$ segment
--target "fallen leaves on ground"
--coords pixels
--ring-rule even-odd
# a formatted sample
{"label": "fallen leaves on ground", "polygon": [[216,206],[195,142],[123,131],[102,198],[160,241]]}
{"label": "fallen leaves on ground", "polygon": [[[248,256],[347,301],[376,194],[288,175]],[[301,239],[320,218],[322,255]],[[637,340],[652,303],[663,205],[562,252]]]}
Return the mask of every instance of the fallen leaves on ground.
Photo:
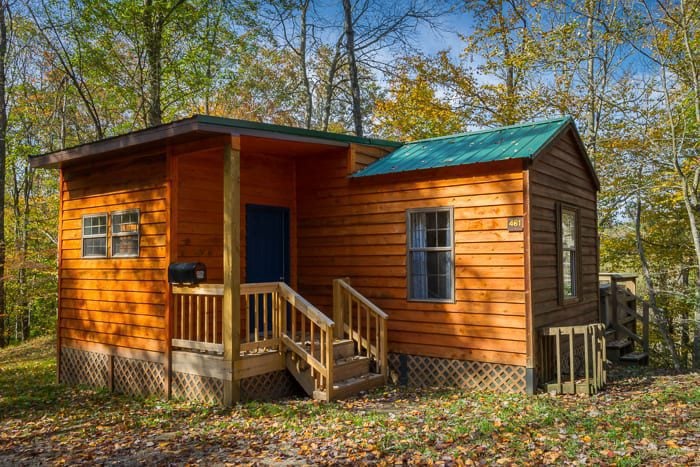
{"label": "fallen leaves on ground", "polygon": [[700,464],[700,373],[670,374],[649,370],[620,370],[605,390],[594,397],[537,395],[531,396],[460,390],[387,388],[361,397],[325,404],[306,399],[241,404],[229,409],[179,401],[141,400],[85,388],[71,388],[56,384],[52,341],[43,339],[0,352],[0,464],[229,464],[388,464],[405,463],[447,465],[636,464]]}

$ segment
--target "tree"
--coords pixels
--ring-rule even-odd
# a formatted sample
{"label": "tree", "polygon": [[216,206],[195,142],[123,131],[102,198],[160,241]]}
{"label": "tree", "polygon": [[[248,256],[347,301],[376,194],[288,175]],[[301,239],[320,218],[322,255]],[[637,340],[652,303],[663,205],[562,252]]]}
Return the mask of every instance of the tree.
{"label": "tree", "polygon": [[6,256],[5,217],[4,209],[5,203],[5,182],[7,151],[7,97],[6,93],[7,79],[7,61],[9,45],[9,39],[8,34],[10,30],[9,16],[10,16],[9,4],[8,0],[0,0],[0,347],[4,347],[6,343],[6,333],[5,324],[7,307],[5,290]]}
{"label": "tree", "polygon": [[693,366],[700,369],[700,159],[697,152],[700,146],[700,56],[697,52],[700,41],[700,1],[667,2],[660,0],[653,6],[644,1],[643,6],[647,18],[648,44],[644,54],[658,66],[660,73],[660,90],[662,94],[666,133],[661,145],[654,144],[662,151],[668,154],[679,180],[693,247],[695,252],[695,286],[693,356]]}
{"label": "tree", "polygon": [[448,101],[439,98],[437,94],[441,91],[439,84],[434,78],[437,74],[436,65],[424,57],[409,57],[400,64],[393,78],[389,83],[388,96],[378,100],[374,114],[377,128],[382,136],[403,140],[413,140],[446,135],[456,133],[464,129],[464,120],[462,115],[452,107]]}

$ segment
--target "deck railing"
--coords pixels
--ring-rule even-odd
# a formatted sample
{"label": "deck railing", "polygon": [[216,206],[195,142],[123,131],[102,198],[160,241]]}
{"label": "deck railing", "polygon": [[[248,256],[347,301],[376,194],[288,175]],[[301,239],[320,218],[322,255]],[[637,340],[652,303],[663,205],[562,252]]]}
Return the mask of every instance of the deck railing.
{"label": "deck railing", "polygon": [[200,284],[196,286],[172,286],[172,293],[173,297],[172,304],[172,346],[178,348],[216,353],[223,353],[222,326],[222,307],[223,285],[215,284]]}
{"label": "deck railing", "polygon": [[374,372],[383,375],[386,380],[388,374],[387,351],[387,315],[374,304],[357,291],[345,279],[336,279],[333,283],[333,316],[335,324],[336,337],[340,339],[348,338],[354,341],[358,355],[366,355],[374,365]]}
{"label": "deck railing", "polygon": [[[241,284],[241,317],[240,350],[242,354],[264,351],[289,349],[295,355],[294,359],[300,364],[309,366],[316,390],[326,391],[330,399],[333,385],[333,342],[335,334],[333,321],[286,284],[281,282]],[[172,343],[173,347],[186,350],[223,354],[222,327],[222,308],[223,286],[219,284],[200,284],[193,286],[173,286],[173,334]]]}
{"label": "deck railing", "polygon": [[553,391],[570,394],[579,393],[592,394],[598,392],[606,383],[607,375],[605,366],[606,360],[605,325],[600,323],[586,325],[555,327],[547,327],[540,330],[541,347],[540,360],[541,375],[547,391]]}
{"label": "deck railing", "polygon": [[241,284],[240,291],[243,303],[241,309],[241,341],[240,348],[241,352],[255,352],[280,348],[280,334],[282,327],[280,311],[281,307],[279,291],[279,285],[276,281],[269,283]]}

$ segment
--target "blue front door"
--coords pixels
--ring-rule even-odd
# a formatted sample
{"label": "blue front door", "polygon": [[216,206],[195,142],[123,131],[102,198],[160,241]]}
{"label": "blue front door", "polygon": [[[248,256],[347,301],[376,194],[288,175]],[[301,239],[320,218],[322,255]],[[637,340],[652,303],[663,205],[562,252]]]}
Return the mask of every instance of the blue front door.
{"label": "blue front door", "polygon": [[246,279],[248,283],[289,281],[289,208],[248,204],[246,208]]}
{"label": "blue front door", "polygon": [[[256,205],[248,204],[246,208],[246,283],[275,282],[281,281],[289,283],[290,268],[289,237],[289,209],[281,207]],[[250,314],[250,332],[254,331],[255,315],[257,309],[262,309],[262,303],[251,303]],[[263,320],[259,319],[259,332],[263,327]],[[271,327],[271,316],[268,316],[268,327]],[[272,308],[268,302],[268,314]]]}

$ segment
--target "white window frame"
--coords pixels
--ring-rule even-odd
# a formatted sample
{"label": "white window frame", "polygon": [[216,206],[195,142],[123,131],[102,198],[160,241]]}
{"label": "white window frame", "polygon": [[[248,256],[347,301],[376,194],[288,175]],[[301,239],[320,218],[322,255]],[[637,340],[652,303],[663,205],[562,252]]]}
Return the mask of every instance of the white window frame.
{"label": "white window frame", "polygon": [[[456,289],[455,256],[455,243],[454,208],[451,206],[439,206],[441,207],[418,208],[408,209],[406,212],[406,237],[407,253],[406,257],[407,277],[407,301],[416,302],[443,303],[455,303]],[[418,251],[433,252],[447,251],[450,252],[450,270],[451,280],[450,297],[444,298],[414,298],[412,288],[411,254]],[[417,213],[434,213],[437,212],[449,212],[449,247],[426,247],[420,248],[412,247],[412,234],[411,215]]]}
{"label": "white window frame", "polygon": [[[137,209],[130,209],[110,212],[110,220],[109,231],[111,235],[110,249],[111,251],[111,257],[116,258],[138,258],[140,255],[140,228],[141,224],[140,213],[140,209],[136,208]],[[115,233],[113,230],[115,225],[113,221],[114,216],[119,215],[130,214],[135,212],[137,216],[136,231],[134,232],[125,232]],[[114,239],[116,237],[120,238],[125,237],[136,237],[136,254],[120,254],[115,252],[114,249],[115,244]]]}
{"label": "white window frame", "polygon": [[[562,203],[558,203],[557,230],[558,275],[559,291],[559,301],[561,305],[579,301],[581,294],[581,263],[580,208]],[[574,237],[574,248],[565,248],[563,244],[564,227],[563,225],[565,212],[573,215],[575,224],[573,233]],[[572,294],[567,294],[565,290],[565,269],[564,254],[567,252],[573,265],[571,273]]]}
{"label": "white window frame", "polygon": [[[109,221],[109,213],[96,213],[94,214],[81,215],[81,258],[91,259],[92,258],[107,258],[109,250],[109,228],[110,230]],[[85,235],[85,219],[104,217],[105,219],[105,234],[93,234]],[[99,255],[93,254],[87,255],[85,253],[85,239],[93,239],[95,238],[104,238],[105,244],[105,255]]]}

